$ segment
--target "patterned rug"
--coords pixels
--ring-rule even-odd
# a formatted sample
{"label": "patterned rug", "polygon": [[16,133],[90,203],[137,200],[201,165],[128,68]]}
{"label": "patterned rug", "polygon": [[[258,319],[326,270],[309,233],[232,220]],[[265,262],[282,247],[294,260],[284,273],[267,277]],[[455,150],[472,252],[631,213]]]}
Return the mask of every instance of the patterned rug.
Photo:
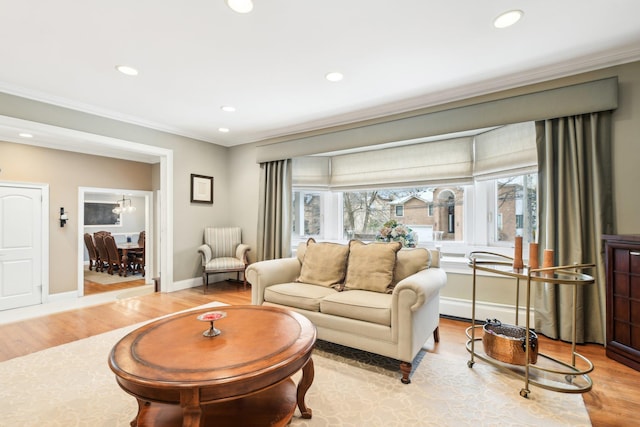
{"label": "patterned rug", "polygon": [[[471,370],[467,366],[468,355],[463,347],[456,357],[446,357],[436,352],[423,351],[417,357],[409,386],[399,381],[398,361],[320,341],[314,351],[315,378],[306,398],[307,405],[313,410],[313,419],[302,420],[297,409],[291,426],[392,426],[591,426],[581,395],[557,393],[534,387],[528,400],[518,396],[523,382],[498,371],[489,365],[479,362]],[[136,400],[118,387],[107,363],[108,352],[122,336],[142,324],[138,324],[0,363],[2,415],[0,425],[15,426],[128,426],[137,409]]]}

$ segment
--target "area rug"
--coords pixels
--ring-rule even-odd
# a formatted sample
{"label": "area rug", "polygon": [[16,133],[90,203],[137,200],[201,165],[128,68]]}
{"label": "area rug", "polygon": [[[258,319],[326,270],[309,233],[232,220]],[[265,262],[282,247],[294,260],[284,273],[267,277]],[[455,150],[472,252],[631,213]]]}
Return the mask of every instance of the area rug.
{"label": "area rug", "polygon": [[[468,368],[466,350],[453,357],[425,351],[421,352],[416,360],[411,384],[405,385],[400,382],[397,361],[319,341],[314,352],[315,379],[306,397],[307,404],[313,411],[313,419],[302,420],[297,409],[291,426],[457,426],[591,426],[581,395],[556,393],[533,387],[529,400],[518,396],[523,382],[504,374],[485,364],[477,363],[472,370]],[[142,324],[138,324],[0,363],[0,399],[3,409],[0,424],[10,426],[127,426],[137,411],[136,400],[120,389],[107,363],[108,354],[114,344],[128,332]]]}
{"label": "area rug", "polygon": [[112,284],[144,279],[140,274],[133,275],[129,275],[125,277],[121,276],[116,273],[112,275],[106,272],[98,272],[86,269],[85,267],[84,272],[84,279],[100,284],[104,285],[108,285]]}

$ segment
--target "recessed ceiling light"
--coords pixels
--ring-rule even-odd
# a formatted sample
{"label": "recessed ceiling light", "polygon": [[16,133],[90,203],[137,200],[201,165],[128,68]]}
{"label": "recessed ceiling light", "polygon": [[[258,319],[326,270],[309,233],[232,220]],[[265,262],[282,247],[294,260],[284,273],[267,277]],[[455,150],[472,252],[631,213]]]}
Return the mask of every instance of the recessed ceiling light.
{"label": "recessed ceiling light", "polygon": [[227,133],[231,130],[228,128],[220,127],[222,128],[218,128],[218,131],[222,133]]}
{"label": "recessed ceiling light", "polygon": [[253,7],[253,0],[225,0],[229,8],[238,13],[248,13],[252,11]]}
{"label": "recessed ceiling light", "polygon": [[24,132],[22,132],[18,134],[20,137],[25,138],[32,138],[33,136],[32,134]]}
{"label": "recessed ceiling light", "polygon": [[341,81],[344,77],[342,73],[338,72],[330,72],[325,75],[325,77],[326,79],[331,82],[336,82]]}
{"label": "recessed ceiling light", "polygon": [[236,110],[236,108],[232,106],[228,105],[223,105],[222,107],[221,105],[221,110],[225,111],[226,112],[235,112]]}
{"label": "recessed ceiling light", "polygon": [[512,10],[499,15],[494,21],[494,26],[497,28],[505,28],[513,25],[520,20],[524,13],[523,11],[519,10]]}
{"label": "recessed ceiling light", "polygon": [[131,76],[137,76],[138,74],[138,70],[130,66],[124,65],[119,65],[115,67],[118,71],[126,75]]}

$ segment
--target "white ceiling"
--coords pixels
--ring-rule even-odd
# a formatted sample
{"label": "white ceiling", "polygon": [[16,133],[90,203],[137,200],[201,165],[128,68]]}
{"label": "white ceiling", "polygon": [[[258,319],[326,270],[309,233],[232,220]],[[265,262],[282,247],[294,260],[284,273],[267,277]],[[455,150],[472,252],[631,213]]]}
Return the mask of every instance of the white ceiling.
{"label": "white ceiling", "polygon": [[[636,0],[488,0],[425,1],[421,0],[256,0],[252,14],[237,14],[226,7],[224,0],[55,0],[0,0],[0,91],[81,110],[227,146],[394,113],[640,59],[640,1]],[[511,9],[523,9],[525,17],[512,28],[495,29],[491,23],[498,14]],[[134,65],[141,73],[131,78],[114,71],[117,64]],[[326,81],[324,75],[331,71],[341,71],[346,78],[337,84]],[[221,105],[232,105],[238,110],[232,114],[221,111]],[[229,127],[230,133],[219,133],[218,127]]]}

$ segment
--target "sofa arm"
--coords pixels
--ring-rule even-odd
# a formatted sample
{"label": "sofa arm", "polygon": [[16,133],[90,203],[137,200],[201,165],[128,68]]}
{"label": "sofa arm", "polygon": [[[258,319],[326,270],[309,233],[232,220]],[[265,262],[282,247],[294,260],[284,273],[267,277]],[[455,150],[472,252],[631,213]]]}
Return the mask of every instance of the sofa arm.
{"label": "sofa arm", "polygon": [[391,319],[392,331],[392,338],[397,344],[397,359],[410,362],[420,350],[424,344],[435,331],[439,323],[439,298],[440,290],[446,285],[447,277],[444,269],[431,267],[425,270],[420,271],[402,280],[395,286],[392,297]]}
{"label": "sofa arm", "polygon": [[272,260],[262,261],[254,263],[248,266],[246,272],[247,281],[251,284],[252,294],[252,304],[261,305],[264,300],[264,290],[269,286],[277,284],[293,282],[300,276],[301,264],[297,258],[284,258]]}
{"label": "sofa arm", "polygon": [[204,245],[199,246],[197,250],[200,253],[202,261],[202,266],[205,266],[212,258],[212,253],[211,248],[206,244],[202,244]]}
{"label": "sofa arm", "polygon": [[[393,291],[394,299],[393,297],[394,305],[392,309],[397,309],[398,302],[402,299],[411,298],[410,310],[415,312],[418,309],[435,294],[439,293],[440,289],[446,285],[447,281],[447,277],[445,271],[440,268],[429,268],[418,272],[398,282]],[[412,292],[404,292],[408,290]]]}

